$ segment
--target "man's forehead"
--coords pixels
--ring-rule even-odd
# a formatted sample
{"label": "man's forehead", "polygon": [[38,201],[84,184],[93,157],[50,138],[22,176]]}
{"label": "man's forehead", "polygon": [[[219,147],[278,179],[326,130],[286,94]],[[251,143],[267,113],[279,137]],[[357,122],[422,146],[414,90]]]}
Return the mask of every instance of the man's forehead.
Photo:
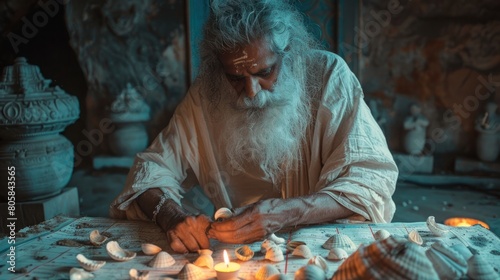
{"label": "man's forehead", "polygon": [[266,39],[258,39],[247,45],[237,47],[229,51],[221,52],[218,57],[221,62],[226,70],[232,70],[236,71],[242,67],[248,68],[263,67],[268,67],[276,61],[277,55],[271,50],[271,46]]}

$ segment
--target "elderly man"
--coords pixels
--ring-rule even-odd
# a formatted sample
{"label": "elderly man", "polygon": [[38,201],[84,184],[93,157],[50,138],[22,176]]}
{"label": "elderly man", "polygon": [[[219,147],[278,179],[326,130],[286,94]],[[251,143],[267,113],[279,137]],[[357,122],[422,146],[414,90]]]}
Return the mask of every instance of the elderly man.
{"label": "elderly man", "polygon": [[[306,30],[301,15],[290,5],[281,0],[213,0],[211,4],[211,13],[204,29],[204,37],[200,49],[202,60],[200,74],[177,109],[169,124],[158,136],[146,151],[138,154],[123,191],[111,205],[111,216],[117,218],[153,220],[166,232],[172,249],[178,252],[187,252],[209,247],[209,238],[231,243],[246,243],[260,240],[284,227],[335,221],[339,219],[365,220],[378,223],[391,221],[395,208],[392,198],[398,173],[384,137],[363,99],[363,94],[358,81],[343,60],[335,54],[320,50],[318,44]],[[233,209],[234,217],[221,221],[214,221],[206,215],[194,215],[185,210],[181,202],[182,194],[195,185],[200,186],[216,208],[225,207]]]}

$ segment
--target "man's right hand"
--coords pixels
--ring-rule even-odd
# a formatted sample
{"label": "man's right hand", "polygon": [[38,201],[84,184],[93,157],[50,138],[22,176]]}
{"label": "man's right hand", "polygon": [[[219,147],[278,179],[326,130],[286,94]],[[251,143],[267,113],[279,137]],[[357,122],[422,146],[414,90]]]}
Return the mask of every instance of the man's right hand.
{"label": "man's right hand", "polygon": [[[167,236],[170,246],[175,252],[180,253],[196,252],[200,249],[207,249],[210,245],[206,232],[211,223],[210,218],[204,215],[200,215],[196,216],[188,216],[181,222],[176,225],[173,229],[166,231]],[[161,224],[161,220],[157,222]]]}

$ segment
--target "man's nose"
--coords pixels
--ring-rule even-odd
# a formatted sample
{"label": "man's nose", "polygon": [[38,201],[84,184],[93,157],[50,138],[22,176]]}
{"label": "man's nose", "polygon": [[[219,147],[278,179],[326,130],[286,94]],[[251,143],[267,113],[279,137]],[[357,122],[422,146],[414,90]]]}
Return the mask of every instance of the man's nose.
{"label": "man's nose", "polygon": [[245,88],[245,94],[246,94],[248,98],[253,99],[256,95],[262,89],[260,84],[258,78],[252,77],[248,77],[246,81]]}

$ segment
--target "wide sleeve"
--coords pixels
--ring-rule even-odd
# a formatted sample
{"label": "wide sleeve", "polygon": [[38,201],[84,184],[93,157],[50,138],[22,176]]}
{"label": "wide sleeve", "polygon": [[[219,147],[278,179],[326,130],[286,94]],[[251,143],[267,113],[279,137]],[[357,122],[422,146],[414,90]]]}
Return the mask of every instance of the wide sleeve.
{"label": "wide sleeve", "polygon": [[398,169],[388,148],[386,140],[380,128],[374,119],[368,107],[363,99],[363,93],[358,80],[343,61],[339,61],[324,77],[324,90],[321,104],[316,116],[317,120],[314,134],[318,141],[318,155],[321,161],[321,168],[319,180],[315,187],[316,191],[328,194],[339,203],[365,219],[374,222],[391,222],[395,211],[395,205],[392,199],[396,184],[398,173]]}
{"label": "wide sleeve", "polygon": [[133,165],[128,174],[124,188],[120,194],[113,201],[110,206],[110,216],[114,218],[125,218],[133,220],[148,220],[147,216],[141,211],[135,200],[142,193],[151,188],[159,188],[177,203],[181,205],[182,195],[184,191],[183,186],[187,188],[190,187],[196,183],[196,179],[190,171],[190,162],[196,162],[198,155],[196,152],[197,143],[193,143],[193,139],[196,140],[196,136],[199,132],[193,124],[195,117],[195,106],[189,91],[185,98],[177,108],[168,125],[156,138],[148,148],[143,152],[137,154]]}

